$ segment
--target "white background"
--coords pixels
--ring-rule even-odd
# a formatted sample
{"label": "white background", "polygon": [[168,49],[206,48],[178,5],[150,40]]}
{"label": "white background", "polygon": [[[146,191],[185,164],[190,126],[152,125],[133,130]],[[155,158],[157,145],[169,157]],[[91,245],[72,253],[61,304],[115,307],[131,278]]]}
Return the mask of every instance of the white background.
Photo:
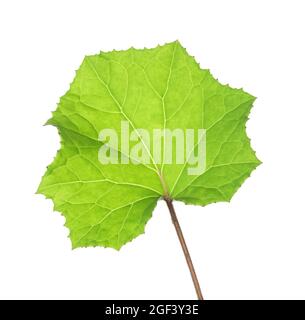
{"label": "white background", "polygon": [[146,233],[122,248],[120,252],[111,249],[93,248],[72,250],[63,216],[52,211],[52,202],[34,194],[45,168],[52,160],[59,146],[59,138],[55,128],[42,126],[55,108],[59,98],[67,89],[84,56],[106,50],[151,47],[178,39],[204,68],[208,68],[221,82],[243,88],[258,98],[251,113],[247,128],[253,146],[263,163],[244,184],[230,203],[219,203],[204,207],[186,206],[176,202],[176,208],[206,299],[305,299],[305,244],[304,165],[305,161],[304,142],[305,7],[303,0],[273,1],[218,0],[204,1],[125,1],[57,1],[9,0],[0,3],[0,99],[1,116],[0,191],[0,299],[190,299],[196,297],[185,261],[164,203],[159,203],[146,228]]}

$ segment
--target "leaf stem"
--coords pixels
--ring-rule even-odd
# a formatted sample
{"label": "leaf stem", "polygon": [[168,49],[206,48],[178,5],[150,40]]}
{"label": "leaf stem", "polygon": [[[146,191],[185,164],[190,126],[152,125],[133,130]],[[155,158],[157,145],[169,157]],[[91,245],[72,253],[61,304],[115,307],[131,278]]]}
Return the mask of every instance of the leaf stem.
{"label": "leaf stem", "polygon": [[192,262],[191,257],[186,244],[180,225],[174,208],[172,200],[168,197],[164,197],[164,199],[168,207],[171,217],[174,226],[178,237],[185,257],[193,282],[195,289],[197,294],[198,300],[204,300],[196,273]]}

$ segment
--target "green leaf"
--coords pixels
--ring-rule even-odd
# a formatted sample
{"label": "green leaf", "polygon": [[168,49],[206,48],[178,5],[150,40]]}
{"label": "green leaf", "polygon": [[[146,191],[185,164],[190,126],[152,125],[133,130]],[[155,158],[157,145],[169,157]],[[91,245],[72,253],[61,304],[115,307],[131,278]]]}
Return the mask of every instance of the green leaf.
{"label": "green leaf", "polygon": [[[204,205],[220,201],[229,201],[243,182],[260,163],[251,147],[244,127],[255,98],[241,89],[233,89],[226,85],[222,85],[206,70],[202,70],[196,62],[177,41],[153,49],[113,51],[85,57],[67,93],[61,98],[57,108],[48,123],[57,127],[61,138],[61,148],[52,164],[48,167],[39,187],[38,192],[53,200],[55,209],[65,216],[73,247],[100,246],[118,248],[144,232],[145,225],[150,218],[158,200],[163,196],[189,204]],[[183,163],[177,164],[156,163],[145,140],[141,137],[140,128],[145,128],[152,136],[154,128],[206,129],[206,170],[198,175],[188,175],[188,155]],[[114,128],[119,135],[119,143],[123,139],[121,135],[121,121],[126,122],[130,130],[134,130],[150,159],[150,163],[134,163],[131,155],[119,145],[116,151],[121,158],[129,159],[129,164],[101,164],[98,158],[98,153],[103,143],[99,139],[99,132],[106,128]],[[166,147],[166,143],[162,143],[162,153]],[[196,149],[201,141],[197,140]],[[117,146],[109,144],[113,149]]]}

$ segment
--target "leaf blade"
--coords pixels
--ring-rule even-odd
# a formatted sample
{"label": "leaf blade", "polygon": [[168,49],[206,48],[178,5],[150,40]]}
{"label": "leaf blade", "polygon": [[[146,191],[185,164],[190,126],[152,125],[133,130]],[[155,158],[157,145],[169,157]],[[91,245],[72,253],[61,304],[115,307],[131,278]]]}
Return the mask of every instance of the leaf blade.
{"label": "leaf blade", "polygon": [[[251,108],[255,98],[240,89],[233,89],[218,82],[208,70],[202,70],[193,57],[189,56],[185,49],[177,41],[153,49],[114,51],[86,57],[78,70],[69,90],[62,98],[48,123],[57,127],[61,138],[61,148],[53,162],[42,179],[38,192],[53,200],[55,209],[61,212],[65,217],[73,247],[92,246],[108,246],[117,249],[143,232],[146,224],[150,218],[158,200],[164,196],[190,204],[203,205],[219,201],[229,201],[243,182],[260,163],[251,147],[245,126]],[[140,128],[145,128],[152,137],[154,129],[206,129],[206,171],[193,177],[187,174],[188,159],[187,155],[183,164],[165,164],[164,159],[166,144],[162,144],[163,162],[156,163],[149,146],[140,133]],[[127,157],[130,163],[102,165],[98,159],[98,151],[103,143],[99,139],[99,132],[105,128],[114,128],[122,141],[121,120],[127,121],[129,126],[136,134],[138,139],[149,155],[150,163],[134,163],[130,154],[126,154],[120,145],[111,147],[121,156]]]}

